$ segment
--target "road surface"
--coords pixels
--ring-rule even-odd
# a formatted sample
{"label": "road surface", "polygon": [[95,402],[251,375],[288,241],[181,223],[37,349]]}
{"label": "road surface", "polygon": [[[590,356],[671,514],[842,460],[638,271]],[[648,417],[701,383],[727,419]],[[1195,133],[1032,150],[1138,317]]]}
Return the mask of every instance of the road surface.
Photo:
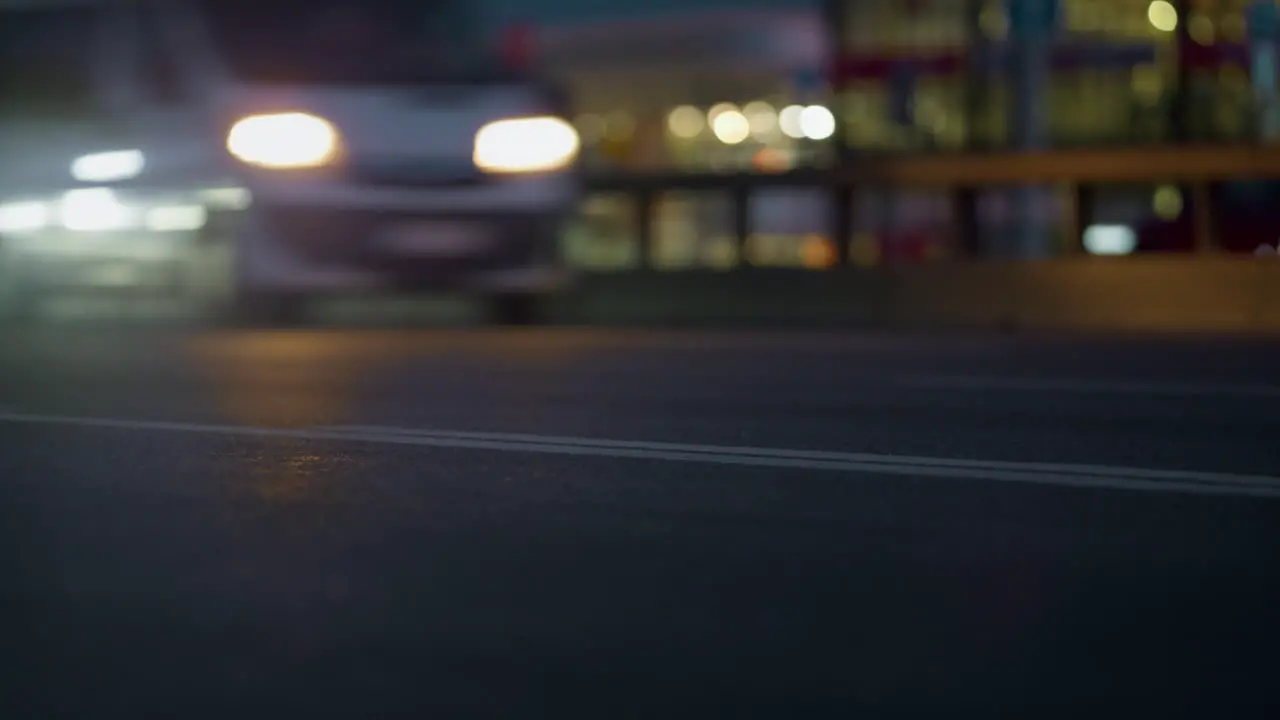
{"label": "road surface", "polygon": [[911,717],[963,712],[1045,718],[1122,710],[1153,717],[1275,716],[1280,659],[1280,345],[1238,342],[559,330],[338,331],[211,333],[66,325],[9,332],[0,348],[0,634],[3,657],[0,717],[803,717]]}

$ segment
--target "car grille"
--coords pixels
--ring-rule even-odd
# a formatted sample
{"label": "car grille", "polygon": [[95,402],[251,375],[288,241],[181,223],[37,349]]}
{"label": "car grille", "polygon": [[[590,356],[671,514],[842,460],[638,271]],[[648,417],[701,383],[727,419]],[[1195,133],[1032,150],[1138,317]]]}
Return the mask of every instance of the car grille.
{"label": "car grille", "polygon": [[402,157],[356,157],[346,161],[344,171],[348,181],[367,185],[427,188],[434,187],[456,187],[478,185],[487,182],[489,178],[470,162],[447,159],[406,159]]}

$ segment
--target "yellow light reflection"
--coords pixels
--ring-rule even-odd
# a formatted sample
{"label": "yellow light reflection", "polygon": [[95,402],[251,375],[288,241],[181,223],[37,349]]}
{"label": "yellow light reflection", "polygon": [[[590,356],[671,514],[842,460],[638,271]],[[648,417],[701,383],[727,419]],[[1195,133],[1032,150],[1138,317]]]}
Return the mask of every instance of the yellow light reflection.
{"label": "yellow light reflection", "polygon": [[207,382],[215,403],[228,422],[252,427],[281,428],[314,427],[342,422],[351,411],[364,382],[372,375],[387,349],[369,337],[358,343],[322,332],[220,333],[205,336],[189,345],[188,352]]}
{"label": "yellow light reflection", "polygon": [[1184,203],[1181,191],[1175,186],[1161,186],[1154,194],[1152,203],[1153,210],[1158,217],[1164,220],[1172,220],[1177,218],[1181,215]]}
{"label": "yellow light reflection", "polygon": [[1154,0],[1148,7],[1147,18],[1152,27],[1162,32],[1173,32],[1178,24],[1178,13],[1175,7],[1166,0]]}
{"label": "yellow light reflection", "polygon": [[853,264],[865,267],[870,267],[879,264],[881,257],[881,250],[879,240],[873,233],[858,233],[852,239],[850,245],[850,259]]}
{"label": "yellow light reflection", "polygon": [[1190,37],[1195,43],[1206,46],[1213,45],[1216,38],[1216,29],[1212,20],[1204,14],[1195,14],[1191,18],[1188,24],[1188,33]]}
{"label": "yellow light reflection", "polygon": [[[350,422],[366,382],[378,374],[380,361],[394,357],[390,344],[372,336],[357,341],[321,332],[239,333],[210,333],[190,343],[186,350],[216,409],[226,424],[271,429],[316,428]],[[349,508],[349,504],[336,499],[346,488],[358,459],[344,449],[295,438],[266,436],[256,439],[240,439],[229,445],[215,461],[226,463],[232,511],[246,513],[288,510],[289,523],[299,531],[312,532]]]}
{"label": "yellow light reflection", "polygon": [[807,269],[827,269],[835,266],[838,260],[836,248],[828,238],[816,235],[807,237],[801,249],[802,262]]}

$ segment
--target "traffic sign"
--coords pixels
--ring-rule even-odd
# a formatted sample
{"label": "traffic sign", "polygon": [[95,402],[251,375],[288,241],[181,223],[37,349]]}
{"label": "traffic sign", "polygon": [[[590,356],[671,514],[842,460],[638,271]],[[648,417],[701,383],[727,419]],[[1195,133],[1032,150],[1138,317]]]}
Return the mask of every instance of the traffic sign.
{"label": "traffic sign", "polygon": [[1249,7],[1246,14],[1249,38],[1253,43],[1274,42],[1280,38],[1280,9],[1277,5],[1275,0],[1256,0]]}
{"label": "traffic sign", "polygon": [[1059,21],[1059,0],[1007,0],[1006,8],[1010,32],[1014,38],[1026,40],[1040,40],[1048,38],[1056,32]]}
{"label": "traffic sign", "polygon": [[821,90],[825,85],[825,73],[821,69],[814,67],[803,67],[793,72],[793,84],[797,90],[808,93],[817,92]]}
{"label": "traffic sign", "polygon": [[798,101],[807,102],[816,102],[823,99],[826,82],[826,75],[822,69],[811,67],[804,67],[792,72],[792,88]]}

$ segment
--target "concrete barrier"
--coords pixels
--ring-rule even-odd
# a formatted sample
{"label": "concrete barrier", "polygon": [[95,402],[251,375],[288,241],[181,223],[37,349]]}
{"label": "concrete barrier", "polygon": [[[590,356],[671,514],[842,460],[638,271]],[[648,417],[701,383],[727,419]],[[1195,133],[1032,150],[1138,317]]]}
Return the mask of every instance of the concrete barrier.
{"label": "concrete barrier", "polygon": [[[585,275],[571,291],[552,302],[547,319],[555,324],[604,326],[842,328],[874,330],[1062,331],[1247,334],[1280,336],[1280,258],[1196,257],[1077,258],[1033,263],[999,262],[947,263],[894,268],[817,272],[798,270],[756,270],[628,273]],[[470,325],[484,322],[480,307],[464,298],[404,299],[333,300],[316,307],[321,324],[350,325],[384,324]],[[91,298],[77,306],[70,297],[46,307],[48,318],[140,319],[178,317],[199,325],[209,309],[198,302],[153,301],[150,305],[122,297],[112,304]]]}
{"label": "concrete barrier", "polygon": [[998,262],[952,263],[896,268],[823,272],[750,270],[729,272],[639,273],[585,276],[576,289],[556,302],[551,313],[554,321],[571,324],[846,326],[873,329],[939,329],[1280,334],[1280,259],[1207,256],[1171,257],[1081,258],[1031,263]]}

